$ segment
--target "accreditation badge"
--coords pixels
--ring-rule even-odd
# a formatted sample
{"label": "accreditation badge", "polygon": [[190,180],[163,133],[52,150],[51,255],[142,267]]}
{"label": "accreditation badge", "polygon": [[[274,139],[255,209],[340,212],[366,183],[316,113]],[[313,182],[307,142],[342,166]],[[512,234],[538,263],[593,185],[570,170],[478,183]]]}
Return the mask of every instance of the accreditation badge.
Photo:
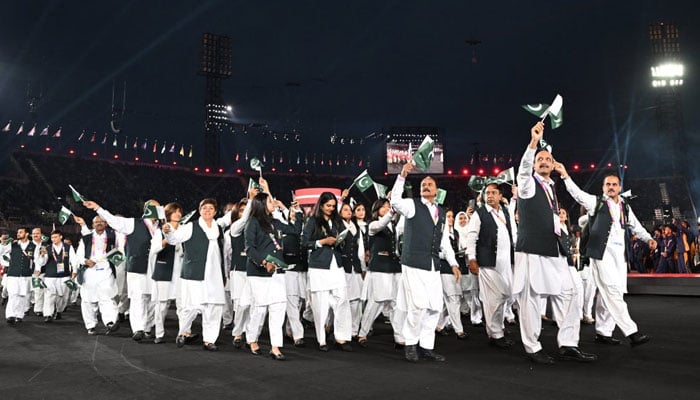
{"label": "accreditation badge", "polygon": [[56,270],[58,274],[64,273],[65,272],[65,268],[64,263],[61,262],[56,264]]}

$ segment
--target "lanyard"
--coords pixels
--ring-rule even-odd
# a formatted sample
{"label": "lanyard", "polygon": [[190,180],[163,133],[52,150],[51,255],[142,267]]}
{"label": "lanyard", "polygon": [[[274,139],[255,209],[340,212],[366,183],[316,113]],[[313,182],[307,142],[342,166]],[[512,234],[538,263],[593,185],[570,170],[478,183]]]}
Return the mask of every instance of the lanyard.
{"label": "lanyard", "polygon": [[[554,190],[552,187],[547,184],[536,175],[534,175],[535,178],[541,186],[544,192],[549,203],[551,210],[557,214],[558,214],[558,203],[556,200],[556,193],[555,195]],[[552,192],[552,196],[550,196],[548,188],[548,186],[550,187],[549,188]]]}
{"label": "lanyard", "polygon": [[[58,258],[59,260],[58,254],[53,246],[51,246],[52,250],[52,255],[54,259],[54,261],[58,263]],[[61,255],[63,254],[64,248],[62,248]],[[62,256],[61,258],[63,258]]]}
{"label": "lanyard", "polygon": [[[619,201],[618,205],[619,207],[620,212],[620,216],[619,220],[622,227],[625,225],[622,201]],[[607,203],[609,212],[612,220],[614,221],[614,217],[613,215],[612,208],[614,207],[614,203],[611,199],[607,199],[606,203]]]}
{"label": "lanyard", "polygon": [[[275,246],[276,250],[282,250],[282,247],[276,239],[274,234],[272,233],[269,234],[269,235]],[[273,232],[276,232],[274,226],[272,226]]]}
{"label": "lanyard", "polygon": [[[95,258],[94,257],[96,254],[96,247],[95,234],[93,234],[92,237],[91,258]],[[106,253],[107,249],[107,242],[108,240],[107,235],[105,232],[104,243],[104,247],[102,248],[103,254]]]}
{"label": "lanyard", "polygon": [[496,210],[492,208],[491,211],[492,215],[496,217],[499,221],[503,223],[503,225],[505,225],[507,226],[506,220],[500,216]]}

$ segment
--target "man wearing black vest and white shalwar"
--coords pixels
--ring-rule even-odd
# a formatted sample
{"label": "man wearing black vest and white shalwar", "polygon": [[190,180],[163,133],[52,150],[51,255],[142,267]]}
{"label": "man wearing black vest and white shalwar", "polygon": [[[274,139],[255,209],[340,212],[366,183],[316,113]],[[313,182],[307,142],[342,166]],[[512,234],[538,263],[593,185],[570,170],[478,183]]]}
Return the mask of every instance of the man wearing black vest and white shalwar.
{"label": "man wearing black vest and white shalwar", "polygon": [[487,203],[473,213],[468,225],[467,236],[467,255],[469,262],[470,272],[478,277],[480,298],[483,303],[483,308],[486,319],[485,323],[490,345],[500,348],[510,348],[514,342],[504,336],[504,318],[506,302],[511,297],[513,253],[511,219],[507,208],[501,206],[502,195],[498,184],[491,183],[486,186],[484,194]]}
{"label": "man wearing black vest and white shalwar", "polygon": [[580,328],[579,313],[574,300],[576,290],[560,239],[561,233],[556,192],[550,175],[553,170],[554,161],[548,150],[537,151],[537,146],[543,136],[544,124],[539,121],[531,130],[531,140],[521,160],[517,175],[519,224],[515,258],[513,292],[517,297],[520,309],[521,337],[528,358],[534,362],[544,364],[554,364],[554,359],[544,352],[539,341],[542,321],[539,303],[541,298],[549,296],[554,307],[558,308],[563,319],[556,321],[559,328],[557,339],[559,349],[558,358],[586,362],[594,361],[598,357],[580,351],[578,347]]}
{"label": "man wearing black vest and white shalwar", "polygon": [[420,359],[435,361],[444,361],[445,357],[434,352],[435,331],[443,304],[443,295],[439,253],[443,252],[444,258],[452,268],[454,275],[459,279],[461,275],[450,241],[445,219],[445,212],[435,201],[437,186],[435,179],[431,177],[425,177],[421,182],[421,199],[402,199],[406,177],[413,168],[413,162],[405,164],[392,189],[391,206],[405,218],[404,237],[401,260],[402,272],[399,282],[397,297],[397,309],[407,314],[402,329],[402,335],[405,340],[405,358],[411,362],[416,362]]}
{"label": "man wearing black vest and white shalwar", "polygon": [[615,325],[619,326],[624,335],[628,337],[632,346],[640,345],[649,341],[650,337],[639,332],[636,324],[631,318],[623,296],[627,291],[627,275],[626,250],[630,245],[630,236],[627,232],[627,227],[642,240],[647,241],[653,251],[656,247],[656,242],[640,223],[630,208],[620,195],[621,187],[620,177],[613,174],[605,175],[602,188],[603,196],[599,197],[583,191],[571,180],[563,165],[555,162],[555,170],[560,173],[568,191],[577,202],[586,208],[589,219],[587,228],[590,233],[584,255],[590,258],[591,270],[598,292],[595,321],[596,335],[596,342],[606,344],[618,345],[620,341],[612,337]]}

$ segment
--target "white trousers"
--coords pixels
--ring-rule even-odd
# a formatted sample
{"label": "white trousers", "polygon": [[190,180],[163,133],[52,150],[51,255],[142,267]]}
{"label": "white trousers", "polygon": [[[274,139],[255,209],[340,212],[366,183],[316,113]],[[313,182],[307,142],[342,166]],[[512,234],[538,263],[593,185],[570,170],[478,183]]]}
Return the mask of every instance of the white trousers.
{"label": "white trousers", "polygon": [[135,332],[140,331],[149,332],[154,325],[155,313],[155,302],[151,302],[151,294],[141,294],[141,295],[130,297],[129,319],[132,331]]}
{"label": "white trousers", "polygon": [[[165,333],[165,320],[171,303],[170,299],[166,301],[162,301],[154,303],[154,311],[155,333],[155,337],[164,337]],[[176,299],[176,314],[178,318],[178,322],[181,317],[181,309]]]}
{"label": "white trousers", "polygon": [[230,292],[229,290],[225,290],[225,297],[226,301],[223,306],[222,323],[224,326],[233,323],[233,316],[234,312],[233,303]]}
{"label": "white trousers", "polygon": [[362,302],[360,299],[356,299],[349,302],[349,306],[351,315],[351,336],[358,336],[359,331],[362,318]]}
{"label": "white trousers", "polygon": [[250,305],[241,305],[241,299],[234,299],[233,302],[234,314],[232,335],[233,337],[240,336],[244,333],[250,316]]}
{"label": "white trousers", "polygon": [[23,319],[28,308],[30,304],[29,296],[30,294],[23,296],[16,294],[8,294],[8,300],[6,306],[6,318],[16,318]]}
{"label": "white trousers", "polygon": [[435,330],[440,314],[439,310],[425,309],[420,309],[410,310],[406,312],[406,317],[401,331],[407,345],[414,345],[418,344],[422,348],[429,350],[434,349],[435,335]]}
{"label": "white trousers", "polygon": [[294,341],[304,338],[304,328],[300,318],[300,307],[302,303],[302,299],[297,295],[291,295],[287,294],[286,311],[287,318],[286,329],[287,335],[293,337]]}
{"label": "white trousers", "polygon": [[191,326],[198,314],[202,314],[202,333],[203,341],[207,343],[215,343],[220,332],[223,309],[223,304],[207,304],[191,307],[184,307],[180,315],[179,324],[179,330],[178,335],[180,336],[190,332]]}
{"label": "white trousers", "polygon": [[45,316],[52,316],[56,312],[63,312],[67,305],[70,289],[63,283],[70,278],[66,277],[54,278],[48,277],[43,279],[47,287],[44,292],[43,315]]}
{"label": "white trousers", "polygon": [[268,305],[250,307],[250,316],[246,328],[246,342],[251,343],[258,342],[264,323],[265,316],[268,315],[268,327],[271,346],[276,347],[283,347],[283,328],[286,306],[286,302],[274,303]]}
{"label": "white trousers", "polygon": [[103,323],[106,327],[107,324],[116,322],[117,318],[117,303],[112,299],[103,299],[98,302],[93,302],[81,301],[81,313],[86,329],[96,328],[98,322],[97,315],[98,309]]}
{"label": "white trousers", "polygon": [[350,306],[346,296],[346,287],[344,286],[335,289],[311,292],[311,303],[317,339],[320,346],[326,344],[326,340],[325,323],[329,315],[329,310],[333,310],[334,317],[333,322],[335,339],[339,341],[350,341],[352,325]]}
{"label": "white trousers", "polygon": [[384,310],[388,309],[389,318],[393,331],[395,343],[405,344],[405,339],[403,338],[402,331],[406,313],[401,311],[396,308],[396,302],[392,300],[383,301],[379,302],[368,299],[363,315],[358,336],[361,337],[367,337],[376,319]]}
{"label": "white trousers", "polygon": [[117,287],[118,289],[118,296],[117,300],[118,308],[118,313],[124,314],[128,312],[130,304],[128,296],[128,290],[126,276],[126,265],[127,264],[123,263],[116,266],[115,267]]}
{"label": "white trousers", "polygon": [[34,288],[33,286],[32,290],[33,302],[34,303],[33,310],[36,314],[42,312],[44,304],[44,293],[45,289],[43,288]]}
{"label": "white trousers", "polygon": [[596,284],[591,272],[591,267],[587,266],[579,273],[582,280],[583,290],[583,301],[582,314],[584,318],[593,318],[593,309],[594,301],[596,294]]}
{"label": "white trousers", "polygon": [[608,268],[613,269],[626,268],[626,264],[624,258],[624,247],[620,246],[607,246],[602,260],[591,259],[591,271],[596,285],[598,289],[598,294],[596,304],[596,320],[595,324],[596,332],[604,336],[611,336],[616,324],[626,337],[638,331],[638,327],[631,317],[629,313],[627,305],[623,298],[625,288],[612,282],[605,282],[600,269]]}
{"label": "white trousers", "polygon": [[483,318],[483,312],[482,305],[479,299],[479,290],[473,290],[475,289],[464,292],[464,296],[462,301],[465,301],[468,305],[470,316],[470,320],[472,324],[477,324],[482,322]]}
{"label": "white trousers", "polygon": [[464,331],[463,325],[461,321],[461,315],[460,310],[462,295],[448,295],[444,294],[444,306],[442,311],[439,316],[437,327],[441,330],[444,329],[448,322],[452,325],[456,333],[463,333]]}
{"label": "white trousers", "polygon": [[[490,338],[497,339],[504,337],[504,322],[508,299],[511,298],[512,286],[512,279],[508,279],[508,276],[496,268],[480,268],[478,277],[480,290],[480,298],[483,303],[483,309],[485,316],[485,326],[487,334]],[[510,269],[510,265],[505,267]]]}

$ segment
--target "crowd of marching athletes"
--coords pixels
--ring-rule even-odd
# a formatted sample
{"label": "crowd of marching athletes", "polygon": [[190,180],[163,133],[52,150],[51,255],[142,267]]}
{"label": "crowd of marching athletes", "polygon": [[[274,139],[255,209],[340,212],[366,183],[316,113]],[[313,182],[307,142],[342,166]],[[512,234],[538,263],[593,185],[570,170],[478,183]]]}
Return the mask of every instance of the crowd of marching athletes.
{"label": "crowd of marching athletes", "polygon": [[[274,360],[286,360],[282,351],[285,335],[294,347],[305,347],[305,327],[313,326],[319,351],[353,351],[353,346],[370,347],[370,332],[375,321],[382,313],[391,325],[396,349],[403,349],[407,361],[445,361],[445,357],[434,351],[435,335],[452,335],[461,340],[469,338],[461,317],[468,312],[471,324],[484,328],[494,349],[509,349],[514,343],[507,325],[518,326],[527,358],[536,363],[553,364],[555,359],[544,352],[538,338],[549,300],[552,317],[559,326],[557,359],[590,362],[598,357],[578,349],[580,323],[595,324],[595,342],[605,346],[622,343],[612,333],[617,325],[633,347],[646,343],[652,338],[638,330],[623,300],[629,263],[642,272],[636,261],[638,246],[647,249],[643,261],[658,253],[657,271],[685,271],[695,239],[681,225],[682,251],[676,239],[675,255],[665,237],[674,237],[675,224],[665,227],[664,238],[652,237],[641,225],[620,192],[620,178],[612,174],[604,177],[601,194],[582,192],[548,150],[538,147],[545,127],[541,122],[531,128],[531,137],[513,182],[486,181],[479,202],[458,213],[437,204],[438,183],[431,176],[421,179],[418,199],[404,195],[407,178],[415,164],[405,163],[390,192],[367,208],[364,204],[347,202],[347,189],[340,198],[329,192],[321,193],[314,208],[303,209],[294,201],[288,206],[276,200],[265,178],[249,188],[248,197],[227,205],[218,219],[216,200],[202,199],[195,217],[185,214],[180,204],[147,200],[142,217],[125,217],[111,213],[90,199],[81,204],[96,213],[90,224],[75,214],[72,219],[81,226],[81,237],[73,243],[55,228],[47,239],[39,229],[18,228],[15,240],[4,235],[0,244],[3,301],[8,325],[19,326],[31,308],[46,324],[61,319],[65,308],[78,300],[87,335],[96,335],[101,318],[104,334],[111,335],[128,321],[134,341],[166,342],[165,319],[174,301],[179,329],[174,335],[177,348],[201,342],[204,350],[216,351],[220,334],[230,331],[233,347],[262,355],[259,339],[267,318],[270,348],[268,354]],[[559,207],[554,177],[583,208],[577,224],[572,225],[565,209]],[[201,315],[202,334],[192,332],[192,323]]]}

